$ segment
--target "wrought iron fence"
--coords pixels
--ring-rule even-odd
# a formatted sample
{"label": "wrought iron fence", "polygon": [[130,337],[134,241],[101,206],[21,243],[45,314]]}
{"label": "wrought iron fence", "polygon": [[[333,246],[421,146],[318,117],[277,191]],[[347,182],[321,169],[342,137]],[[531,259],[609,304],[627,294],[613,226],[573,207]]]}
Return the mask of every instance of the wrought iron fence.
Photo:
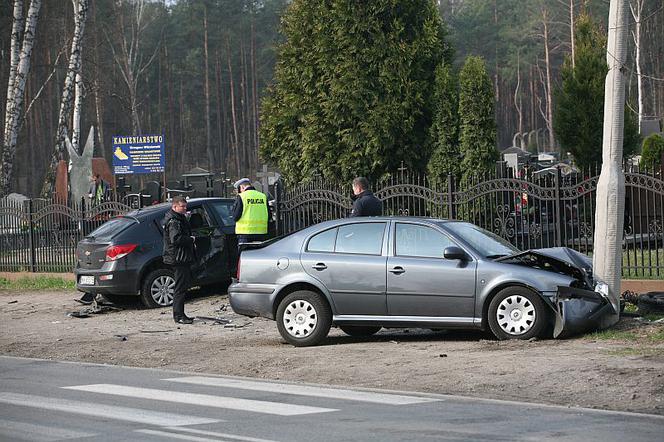
{"label": "wrought iron fence", "polygon": [[[374,194],[383,201],[384,215],[413,216],[458,219],[472,222],[506,239],[520,249],[555,247],[569,247],[592,255],[595,212],[595,197],[599,175],[597,170],[563,176],[561,170],[554,168],[517,177],[508,174],[479,177],[467,182],[457,182],[450,175],[446,182],[435,183],[424,177],[405,175],[383,179],[374,185]],[[623,277],[650,278],[664,278],[664,251],[662,243],[662,227],[664,220],[664,183],[660,173],[625,170],[626,189],[623,243]],[[281,235],[319,222],[348,216],[352,207],[350,183],[331,183],[319,179],[287,190],[283,182],[277,183],[276,196],[277,231]]]}
{"label": "wrought iron fence", "polygon": [[[597,171],[565,176],[557,169],[516,177],[507,174],[481,177],[469,182],[456,182],[451,176],[444,182],[431,182],[428,178],[403,174],[383,179],[374,185],[375,195],[382,201],[385,215],[436,217],[470,221],[508,240],[520,249],[566,246],[588,254],[592,254],[595,213],[595,199],[598,177]],[[13,201],[5,199],[0,200],[0,271],[69,272],[75,266],[75,249],[79,240],[108,219],[141,206],[143,197],[136,193],[117,201],[91,206],[84,201],[64,204],[42,200]],[[664,278],[664,254],[663,235],[664,213],[664,183],[661,172],[625,170],[626,189],[623,243],[623,278]],[[317,179],[310,183],[287,189],[280,180],[275,187],[275,210],[277,234],[284,234],[327,220],[347,217],[352,207],[351,183],[336,183]]]}
{"label": "wrought iron fence", "polygon": [[0,202],[0,271],[63,272],[69,272],[74,268],[76,246],[83,237],[110,218],[127,212],[133,208],[125,201],[117,201],[105,202],[92,206],[84,200],[80,202],[64,204],[41,199],[18,201],[3,199]]}

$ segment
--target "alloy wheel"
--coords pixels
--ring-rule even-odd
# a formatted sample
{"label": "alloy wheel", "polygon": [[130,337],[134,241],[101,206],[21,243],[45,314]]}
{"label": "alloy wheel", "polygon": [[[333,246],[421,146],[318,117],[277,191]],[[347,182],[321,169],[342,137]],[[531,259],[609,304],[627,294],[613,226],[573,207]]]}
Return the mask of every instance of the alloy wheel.
{"label": "alloy wheel", "polygon": [[156,303],[162,306],[167,306],[171,304],[173,300],[175,281],[171,276],[166,275],[162,275],[155,279],[152,284],[150,289],[152,297]]}

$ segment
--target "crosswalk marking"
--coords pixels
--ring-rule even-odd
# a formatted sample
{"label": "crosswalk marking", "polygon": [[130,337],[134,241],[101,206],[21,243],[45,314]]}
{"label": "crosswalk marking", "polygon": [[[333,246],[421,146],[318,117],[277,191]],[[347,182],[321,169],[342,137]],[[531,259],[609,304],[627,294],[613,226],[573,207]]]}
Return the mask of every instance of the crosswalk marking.
{"label": "crosswalk marking", "polygon": [[295,395],[318,397],[366,402],[388,405],[405,405],[441,401],[439,399],[383,393],[368,392],[313,386],[266,382],[236,379],[196,376],[164,379],[168,381],[191,384],[242,389],[247,390],[262,391]]}
{"label": "crosswalk marking", "polygon": [[182,434],[173,433],[165,431],[146,429],[141,429],[139,430],[135,430],[135,432],[149,435],[166,437],[174,439],[185,440],[199,442],[231,442],[220,439],[214,439]]}
{"label": "crosswalk marking", "polygon": [[243,441],[248,442],[277,442],[272,440],[236,435],[225,433],[220,433],[202,430],[190,428],[167,428],[170,430],[174,430],[182,432],[190,433],[194,434],[211,436],[227,438],[228,439]]}
{"label": "crosswalk marking", "polygon": [[210,395],[133,387],[111,384],[94,384],[90,385],[63,387],[67,389],[114,395],[171,402],[182,404],[196,405],[220,408],[287,416],[337,411],[336,409],[324,408],[289,404]]}
{"label": "crosswalk marking", "polygon": [[66,439],[71,439],[89,437],[95,436],[95,433],[86,432],[55,427],[51,427],[23,422],[0,419],[0,440],[7,438],[17,438],[24,439],[36,442],[48,442]]}
{"label": "crosswalk marking", "polygon": [[[215,441],[226,440],[229,442],[237,441],[254,442],[277,442],[272,440],[223,433],[179,427],[171,427],[158,430],[145,429],[135,430],[135,432],[146,434],[164,436],[177,439],[196,441]],[[180,434],[182,433],[190,433],[188,434]]]}
{"label": "crosswalk marking", "polygon": [[158,426],[175,426],[203,424],[220,422],[220,419],[214,419],[133,408],[70,400],[5,392],[0,392],[0,403],[78,414],[139,423]]}

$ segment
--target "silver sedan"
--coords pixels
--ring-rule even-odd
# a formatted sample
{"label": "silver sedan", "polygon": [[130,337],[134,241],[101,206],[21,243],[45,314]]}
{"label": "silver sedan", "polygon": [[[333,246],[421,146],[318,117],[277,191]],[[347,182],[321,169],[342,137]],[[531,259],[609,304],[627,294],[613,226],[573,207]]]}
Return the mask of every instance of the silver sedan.
{"label": "silver sedan", "polygon": [[586,256],[567,248],[538,249],[521,252],[503,239],[470,223],[413,217],[366,217],[324,222],[281,238],[246,246],[241,255],[237,278],[229,288],[230,304],[235,312],[252,317],[259,316],[276,320],[278,329],[284,339],[295,346],[316,345],[325,339],[332,325],[352,336],[372,335],[384,327],[415,327],[445,329],[489,329],[499,339],[527,339],[539,336],[561,337],[598,327],[604,316],[616,313],[608,299],[608,286],[593,278],[591,260]]}

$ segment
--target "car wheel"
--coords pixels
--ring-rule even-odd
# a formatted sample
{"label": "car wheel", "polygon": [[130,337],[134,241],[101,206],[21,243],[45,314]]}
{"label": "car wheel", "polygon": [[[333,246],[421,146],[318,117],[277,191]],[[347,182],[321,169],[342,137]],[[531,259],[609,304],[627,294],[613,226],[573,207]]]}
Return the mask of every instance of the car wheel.
{"label": "car wheel", "polygon": [[330,307],[326,300],[319,294],[309,291],[296,291],[286,296],[279,305],[277,311],[277,326],[282,337],[291,344],[298,347],[318,345],[327,335],[331,325],[332,316]]}
{"label": "car wheel", "polygon": [[151,272],[145,277],[141,290],[141,299],[144,305],[149,308],[155,308],[164,307],[172,305],[175,284],[174,273],[168,269],[158,269]]}
{"label": "car wheel", "polygon": [[355,336],[359,337],[364,336],[369,336],[373,335],[379,331],[383,327],[377,326],[350,326],[346,325],[344,326],[338,326],[342,331],[350,336]]}
{"label": "car wheel", "polygon": [[509,339],[529,339],[540,335],[547,323],[548,317],[545,306],[539,295],[523,287],[509,287],[500,291],[491,301],[488,312],[488,321],[490,329],[497,338],[502,340]]}

